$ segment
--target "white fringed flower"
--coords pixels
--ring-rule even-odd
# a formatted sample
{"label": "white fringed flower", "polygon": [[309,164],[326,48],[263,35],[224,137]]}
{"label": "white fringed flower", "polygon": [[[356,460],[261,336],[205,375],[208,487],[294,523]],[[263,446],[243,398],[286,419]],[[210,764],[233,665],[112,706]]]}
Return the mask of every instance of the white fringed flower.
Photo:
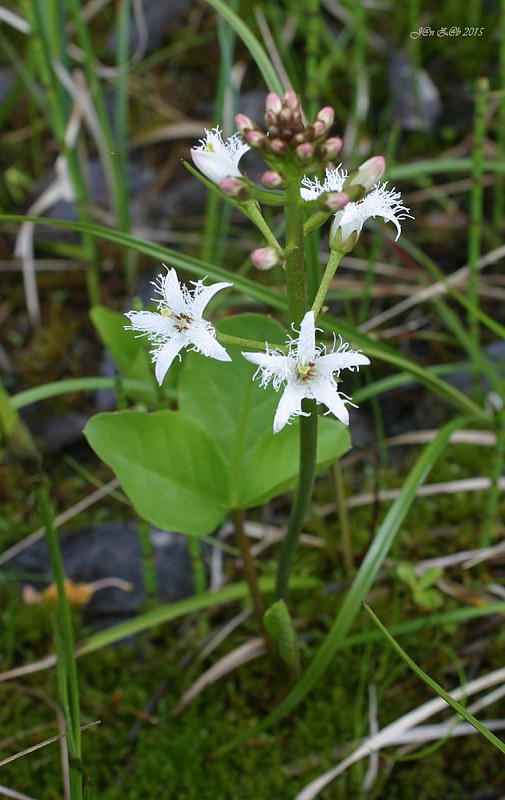
{"label": "white fringed flower", "polygon": [[266,387],[271,381],[277,392],[284,383],[285,387],[276,411],[273,427],[274,433],[278,432],[295,416],[304,415],[301,406],[303,398],[311,398],[324,405],[342,422],[347,425],[349,421],[349,415],[345,403],[351,403],[350,398],[339,392],[337,383],[333,376],[343,369],[353,370],[370,363],[369,359],[359,351],[349,350],[347,343],[341,343],[337,349],[327,352],[324,346],[316,347],[315,336],[316,329],[313,311],[308,311],[302,320],[299,337],[295,339],[289,337],[287,355],[280,351],[267,349],[266,353],[241,353],[247,360],[259,367],[255,375],[261,375],[261,386]]}
{"label": "white fringed flower", "polygon": [[331,243],[339,230],[341,238],[344,243],[354,231],[359,236],[365,221],[370,218],[378,216],[383,217],[385,221],[393,222],[397,230],[396,241],[402,232],[399,220],[410,217],[409,210],[401,202],[401,193],[387,189],[387,183],[377,184],[360,202],[350,202],[341,210],[336,213],[330,231],[330,241]]}
{"label": "white fringed flower", "polygon": [[305,176],[301,181],[303,188],[300,189],[301,198],[307,201],[311,201],[315,200],[322,194],[326,192],[341,192],[348,175],[347,171],[341,168],[341,164],[335,169],[326,169],[324,182],[322,184],[318,178],[311,179]]}
{"label": "white fringed flower", "polygon": [[227,177],[242,177],[238,165],[241,158],[250,148],[238,132],[223,142],[221,130],[217,127],[210,131],[206,130],[206,138],[200,141],[200,146],[191,149],[191,155],[195,164],[207,178],[217,184]]}
{"label": "white fringed flower", "polygon": [[124,328],[137,331],[146,336],[156,346],[150,351],[155,365],[155,374],[160,386],[174,359],[184,347],[191,349],[221,361],[231,361],[230,357],[222,345],[217,342],[215,328],[201,316],[212,297],[220,290],[233,285],[224,281],[205,287],[202,281],[192,282],[195,288],[191,290],[180,284],[175,269],[167,269],[167,273],[159,275],[156,281],[152,282],[161,298],[158,302],[158,312],[132,310],[125,314],[132,324]]}
{"label": "white fringed flower", "polygon": [[[330,231],[330,243],[334,241],[337,232],[339,232],[341,241],[345,242],[355,231],[359,235],[366,220],[372,217],[381,216],[387,221],[391,221],[396,226],[397,232],[396,240],[401,235],[401,227],[399,221],[410,216],[409,211],[401,202],[401,193],[387,189],[387,183],[378,183],[359,202],[348,202],[343,209],[336,212]],[[331,192],[342,192],[347,178],[347,172],[339,167],[333,170],[327,169],[324,182],[320,182],[319,178],[312,179],[304,177],[301,182],[304,188],[300,189],[301,197],[307,201],[316,200],[321,194]]]}

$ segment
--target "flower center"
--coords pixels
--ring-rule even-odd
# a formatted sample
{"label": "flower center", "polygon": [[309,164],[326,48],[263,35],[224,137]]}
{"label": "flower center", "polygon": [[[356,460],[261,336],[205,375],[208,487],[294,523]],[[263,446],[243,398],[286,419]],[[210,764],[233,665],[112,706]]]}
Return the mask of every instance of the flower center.
{"label": "flower center", "polygon": [[187,314],[183,312],[176,314],[167,308],[163,308],[160,313],[163,317],[172,319],[175,328],[178,332],[182,332],[189,329],[192,323],[193,323],[193,319]]}
{"label": "flower center", "polygon": [[296,368],[296,374],[297,378],[300,382],[305,383],[309,381],[315,377],[316,373],[315,362],[308,362],[308,364],[298,364]]}

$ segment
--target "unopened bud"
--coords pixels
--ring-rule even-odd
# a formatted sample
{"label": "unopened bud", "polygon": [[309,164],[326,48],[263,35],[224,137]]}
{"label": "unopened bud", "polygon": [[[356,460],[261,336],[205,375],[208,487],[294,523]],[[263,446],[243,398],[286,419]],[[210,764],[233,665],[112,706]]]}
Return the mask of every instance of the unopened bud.
{"label": "unopened bud", "polygon": [[281,254],[273,246],[267,246],[269,247],[258,248],[251,253],[251,259],[254,266],[263,271],[268,270],[280,264],[282,260]]}
{"label": "unopened bud", "polygon": [[276,189],[283,188],[285,184],[285,180],[282,174],[276,171],[272,170],[266,170],[261,176],[261,182],[265,188],[272,189]]}
{"label": "unopened bud", "polygon": [[252,147],[258,149],[263,147],[267,139],[266,135],[260,131],[256,130],[249,130],[244,133],[244,138],[247,143]]}
{"label": "unopened bud", "polygon": [[285,93],[283,100],[283,105],[289,109],[294,112],[300,112],[300,99],[297,94],[293,91],[290,90]]}
{"label": "unopened bud", "polygon": [[356,170],[350,174],[345,184],[346,189],[355,186],[360,186],[364,187],[365,191],[370,191],[376,184],[384,172],[386,166],[384,157],[380,156],[375,156],[366,161]]}
{"label": "unopened bud", "polygon": [[316,116],[316,120],[322,122],[325,126],[326,130],[329,130],[334,123],[335,113],[334,109],[330,106],[326,106],[319,110]]}
{"label": "unopened bud", "polygon": [[234,199],[245,200],[249,199],[252,194],[252,187],[246,179],[242,178],[238,178],[231,176],[227,176],[220,181],[218,185],[220,190],[229,197]]}
{"label": "unopened bud", "polygon": [[235,122],[238,130],[243,134],[248,131],[256,129],[256,124],[247,116],[240,113],[235,116]]}
{"label": "unopened bud", "polygon": [[284,127],[292,124],[293,118],[293,114],[289,108],[284,107],[277,116],[277,119],[280,125],[284,128]]}
{"label": "unopened bud", "polygon": [[269,143],[271,151],[277,155],[284,155],[288,151],[288,147],[286,143],[282,140],[278,138],[272,139]]}
{"label": "unopened bud", "polygon": [[279,95],[275,92],[271,92],[267,94],[265,105],[265,109],[266,113],[272,113],[276,115],[281,111],[282,107],[282,101]]}
{"label": "unopened bud", "polygon": [[304,142],[306,143],[301,144],[296,147],[296,156],[301,162],[305,162],[309,161],[313,158],[314,154],[314,149],[313,145],[308,142]]}
{"label": "unopened bud", "polygon": [[278,132],[277,121],[278,123],[278,115],[272,111],[267,111],[264,116],[265,124],[271,134],[276,135]]}
{"label": "unopened bud", "polygon": [[329,192],[324,201],[324,207],[331,211],[335,213],[343,208],[350,200],[349,196],[345,193],[341,192]]}
{"label": "unopened bud", "polygon": [[309,126],[309,130],[313,136],[311,138],[317,139],[323,137],[327,131],[327,127],[323,121],[317,119]]}
{"label": "unopened bud", "polygon": [[339,137],[331,137],[321,144],[318,148],[318,156],[324,161],[329,162],[335,160],[341,151],[343,144],[343,140]]}

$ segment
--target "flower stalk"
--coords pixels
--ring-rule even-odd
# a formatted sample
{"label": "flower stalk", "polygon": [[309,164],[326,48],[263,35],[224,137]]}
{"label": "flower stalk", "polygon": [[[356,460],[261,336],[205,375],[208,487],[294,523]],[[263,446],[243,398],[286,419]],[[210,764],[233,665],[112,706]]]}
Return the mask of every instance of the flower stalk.
{"label": "flower stalk", "polygon": [[237,542],[241,555],[244,575],[247,581],[255,614],[262,628],[264,615],[266,610],[264,601],[259,587],[256,570],[250,549],[249,541],[246,534],[244,526],[244,518],[242,510],[236,510],[231,513],[231,518]]}
{"label": "flower stalk", "polygon": [[312,306],[312,310],[316,320],[320,314],[325,299],[331,285],[331,283],[345,253],[336,249],[332,249],[330,252],[330,256],[323,276],[318,290]]}
{"label": "flower stalk", "polygon": [[289,323],[299,325],[306,311],[305,288],[305,273],[304,266],[305,260],[304,219],[303,210],[299,204],[299,185],[294,180],[287,189],[286,196],[285,218],[286,222],[285,275],[287,294]]}
{"label": "flower stalk", "polygon": [[315,400],[303,399],[302,404],[302,409],[304,413],[300,421],[300,437],[299,474],[298,483],[286,533],[282,546],[277,570],[275,595],[276,599],[287,599],[289,588],[289,582],[293,560],[306,517],[312,494],[315,479],[317,446],[317,426],[318,418]]}

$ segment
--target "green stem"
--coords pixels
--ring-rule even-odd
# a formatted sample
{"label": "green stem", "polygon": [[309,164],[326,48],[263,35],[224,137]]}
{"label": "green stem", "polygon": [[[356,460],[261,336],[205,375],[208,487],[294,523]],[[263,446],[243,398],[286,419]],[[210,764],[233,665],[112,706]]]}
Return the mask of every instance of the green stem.
{"label": "green stem", "polygon": [[[207,587],[205,563],[202,554],[202,545],[200,540],[192,536],[187,536],[188,549],[191,565],[195,595],[199,597],[205,594]],[[202,639],[208,634],[209,628],[209,616],[204,610],[198,617],[197,624],[198,635]]]}
{"label": "green stem", "polygon": [[244,521],[243,512],[239,510],[235,510],[231,512],[231,519],[233,524],[237,542],[242,558],[244,575],[248,584],[254,611],[262,629],[264,628],[264,624],[265,604],[259,586],[255,567],[253,559],[251,555],[249,543],[244,527]]}
{"label": "green stem", "polygon": [[65,588],[65,576],[59,540],[54,525],[54,516],[49,495],[46,475],[42,475],[35,488],[36,500],[44,527],[49,556],[58,594],[58,612],[59,634],[56,638],[56,643],[61,642],[61,649],[56,652],[61,663],[67,686],[61,693],[69,699],[64,708],[67,724],[67,735],[69,754],[71,796],[72,800],[81,800],[82,792],[81,736],[79,694],[73,629],[70,605]]}
{"label": "green stem", "polygon": [[316,320],[319,315],[332,281],[336,271],[345,253],[335,249],[330,250],[330,256],[322,279],[311,309],[314,311],[314,316]]}
{"label": "green stem", "polygon": [[155,601],[157,589],[157,584],[154,551],[153,544],[151,540],[149,523],[141,519],[139,522],[139,535],[141,554],[143,575],[147,598],[149,603]]}
{"label": "green stem", "polygon": [[[228,334],[217,332],[217,338],[220,343],[224,345],[233,345],[241,347],[251,348],[265,352],[266,346],[265,342],[238,337]],[[281,345],[276,345],[279,349],[283,349]]]}
{"label": "green stem", "polygon": [[306,516],[307,510],[312,494],[315,476],[317,445],[317,427],[318,415],[315,401],[304,399],[302,403],[302,411],[309,412],[309,416],[301,416],[300,421],[300,445],[299,478],[296,494],[292,508],[287,531],[282,547],[278,566],[275,598],[286,600],[289,588],[289,579],[294,555]]}
{"label": "green stem", "polygon": [[505,460],[505,412],[503,408],[495,415],[496,423],[496,446],[492,454],[489,471],[492,483],[487,497],[482,531],[480,539],[480,547],[489,547],[498,536],[500,525],[500,517],[499,510],[501,493],[498,481],[503,472],[503,467]]}
{"label": "green stem", "polygon": [[306,308],[305,295],[305,285],[304,262],[305,251],[304,244],[304,227],[303,212],[299,205],[299,181],[294,179],[286,190],[286,255],[285,272],[287,293],[289,324],[299,324],[304,316]]}
{"label": "green stem", "polygon": [[254,200],[250,200],[239,205],[239,206],[242,211],[248,218],[259,230],[268,244],[273,247],[282,254],[283,250],[264,218],[256,201]]}
{"label": "green stem", "polygon": [[[500,0],[498,16],[499,22],[499,31],[497,31],[498,49],[498,88],[501,93],[501,101],[496,112],[496,159],[505,164],[505,0]],[[493,228],[496,232],[497,246],[500,240],[499,233],[505,211],[505,178],[501,175],[496,177],[494,201],[492,210]]]}
{"label": "green stem", "polygon": [[[468,262],[469,266],[468,295],[471,305],[468,321],[470,334],[475,344],[479,345],[479,326],[478,319],[473,310],[479,308],[479,272],[477,264],[481,254],[483,229],[483,189],[482,184],[484,149],[484,145],[486,134],[486,114],[489,83],[487,78],[481,77],[476,84],[476,90],[473,133],[474,137],[472,152],[472,186],[470,194],[470,225],[468,241]],[[477,364],[475,372],[479,372]]]}
{"label": "green stem", "polygon": [[[290,573],[294,555],[305,519],[313,488],[316,466],[317,438],[317,412],[315,400],[304,398],[301,409],[308,414],[300,417],[300,447],[298,484],[285,538],[281,549],[276,580],[276,599],[286,599],[288,593]],[[286,261],[285,268],[289,321],[292,326],[300,323],[306,311],[305,288],[305,249],[303,212],[299,203],[299,181],[295,178],[288,187],[286,194]]]}

